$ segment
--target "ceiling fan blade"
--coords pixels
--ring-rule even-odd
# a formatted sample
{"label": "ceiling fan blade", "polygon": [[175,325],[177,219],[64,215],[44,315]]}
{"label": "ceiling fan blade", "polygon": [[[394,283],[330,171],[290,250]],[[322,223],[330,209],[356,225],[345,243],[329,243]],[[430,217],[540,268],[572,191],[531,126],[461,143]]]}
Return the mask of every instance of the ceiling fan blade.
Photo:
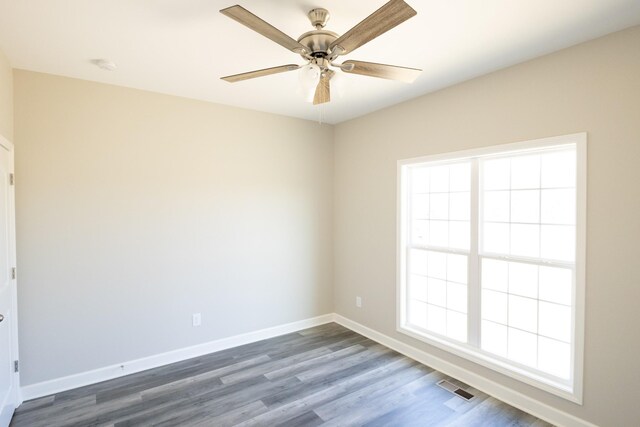
{"label": "ceiling fan blade", "polygon": [[418,76],[422,70],[418,69],[382,64],[360,61],[350,60],[342,63],[340,67],[344,72],[382,78],[393,80],[396,80],[408,83],[412,83]]}
{"label": "ceiling fan blade", "polygon": [[313,101],[314,105],[330,102],[330,80],[335,72],[331,70],[328,70],[322,73],[316,89]]}
{"label": "ceiling fan blade", "polygon": [[331,43],[330,48],[333,51],[336,47],[340,50],[338,55],[343,55],[354,50],[417,14],[417,12],[402,0],[391,0],[333,42]]}
{"label": "ceiling fan blade", "polygon": [[269,68],[257,70],[239,74],[221,77],[221,79],[231,83],[240,81],[284,72],[291,71],[298,69],[301,66],[294,64],[285,65]]}
{"label": "ceiling fan blade", "polygon": [[236,5],[220,10],[221,13],[231,18],[253,30],[277,43],[286,48],[296,53],[301,53],[306,52],[306,47],[278,29],[242,7],[238,5]]}

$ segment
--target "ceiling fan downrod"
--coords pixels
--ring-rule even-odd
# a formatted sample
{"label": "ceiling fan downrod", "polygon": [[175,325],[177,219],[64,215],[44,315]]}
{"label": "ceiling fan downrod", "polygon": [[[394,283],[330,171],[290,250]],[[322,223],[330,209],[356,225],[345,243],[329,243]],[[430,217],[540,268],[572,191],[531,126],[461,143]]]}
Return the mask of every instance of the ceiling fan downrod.
{"label": "ceiling fan downrod", "polygon": [[330,14],[328,10],[323,8],[314,8],[308,12],[308,17],[312,25],[318,30],[324,28],[330,17]]}

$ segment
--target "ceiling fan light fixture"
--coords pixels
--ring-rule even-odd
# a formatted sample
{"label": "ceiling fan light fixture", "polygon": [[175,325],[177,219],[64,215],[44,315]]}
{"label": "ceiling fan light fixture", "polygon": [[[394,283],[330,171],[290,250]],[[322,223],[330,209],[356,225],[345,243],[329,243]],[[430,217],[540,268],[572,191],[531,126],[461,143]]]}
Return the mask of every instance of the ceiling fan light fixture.
{"label": "ceiling fan light fixture", "polygon": [[321,69],[316,63],[310,63],[300,68],[298,74],[300,86],[301,91],[304,97],[307,102],[312,102],[314,95],[316,87],[317,86],[321,76]]}

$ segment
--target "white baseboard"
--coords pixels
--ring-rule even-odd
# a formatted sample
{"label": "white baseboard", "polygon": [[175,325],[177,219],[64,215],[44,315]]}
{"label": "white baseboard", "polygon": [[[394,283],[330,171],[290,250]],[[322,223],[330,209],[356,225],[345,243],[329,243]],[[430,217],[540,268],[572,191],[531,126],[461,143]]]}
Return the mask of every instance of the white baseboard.
{"label": "white baseboard", "polygon": [[596,425],[540,402],[466,369],[460,367],[337,314],[327,314],[316,317],[221,339],[197,345],[76,374],[22,387],[22,397],[26,400],[34,399],[63,391],[96,383],[199,356],[324,324],[333,321],[432,368],[466,383],[475,388],[513,406],[558,426],[569,427],[598,427]]}
{"label": "white baseboard", "polygon": [[104,381],[177,362],[238,346],[274,337],[331,322],[333,321],[333,313],[316,317],[229,337],[164,353],[121,363],[46,381],[22,387],[22,397],[25,401]]}
{"label": "white baseboard", "polygon": [[334,314],[334,321],[339,324],[430,367],[459,380],[514,407],[518,408],[539,418],[557,426],[568,427],[597,427],[596,425],[540,402],[466,369],[460,367],[442,359],[353,321],[338,314]]}
{"label": "white baseboard", "polygon": [[11,419],[15,409],[13,405],[6,406],[5,408],[4,404],[0,409],[0,427],[8,427],[10,424]]}

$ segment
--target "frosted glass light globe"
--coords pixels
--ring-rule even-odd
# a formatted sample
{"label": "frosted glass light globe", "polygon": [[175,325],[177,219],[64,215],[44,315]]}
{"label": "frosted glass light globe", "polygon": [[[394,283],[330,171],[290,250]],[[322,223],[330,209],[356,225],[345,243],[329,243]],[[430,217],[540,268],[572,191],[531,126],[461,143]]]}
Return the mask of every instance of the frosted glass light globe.
{"label": "frosted glass light globe", "polygon": [[300,68],[298,74],[301,91],[304,97],[308,102],[312,102],[315,92],[315,90],[319,81],[321,73],[320,67],[318,65],[310,63]]}

